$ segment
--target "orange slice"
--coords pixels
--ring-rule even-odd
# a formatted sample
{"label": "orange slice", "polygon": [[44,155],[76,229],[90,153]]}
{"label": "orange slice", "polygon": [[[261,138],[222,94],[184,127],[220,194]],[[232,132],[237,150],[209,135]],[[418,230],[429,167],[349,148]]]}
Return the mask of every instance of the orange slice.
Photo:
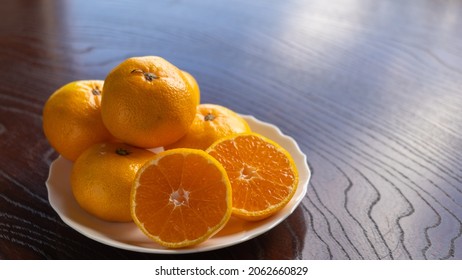
{"label": "orange slice", "polygon": [[196,245],[210,238],[224,226],[230,217],[232,209],[231,202],[231,187],[226,172],[220,163],[202,150],[180,148],[161,152],[148,162],[137,172],[131,194],[131,212],[133,220],[142,231],[150,238],[162,246],[176,248]]}
{"label": "orange slice", "polygon": [[248,220],[261,220],[274,214],[285,206],[293,196],[298,186],[298,172],[295,164],[290,154],[283,148],[273,141],[255,133],[246,133],[227,137],[217,141],[208,148],[207,152],[219,161],[223,166],[227,172],[232,188],[232,195],[233,215]]}

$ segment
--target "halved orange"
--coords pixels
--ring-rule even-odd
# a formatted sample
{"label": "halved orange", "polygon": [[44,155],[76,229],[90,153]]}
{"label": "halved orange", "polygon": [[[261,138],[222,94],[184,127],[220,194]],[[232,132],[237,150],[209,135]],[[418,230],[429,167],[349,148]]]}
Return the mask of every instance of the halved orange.
{"label": "halved orange", "polygon": [[230,217],[232,209],[231,202],[231,187],[226,172],[220,163],[202,150],[181,148],[161,152],[148,162],[137,172],[131,194],[131,212],[133,220],[142,231],[150,238],[162,246],[173,248],[192,246],[207,240],[224,226]]}
{"label": "halved orange", "polygon": [[261,220],[274,214],[283,208],[290,200],[293,196],[298,186],[298,172],[295,164],[290,154],[285,149],[275,142],[263,136],[256,133],[245,133],[226,137],[217,141],[208,148],[207,152],[221,163],[227,172],[232,188],[232,197],[233,215],[248,220]]}

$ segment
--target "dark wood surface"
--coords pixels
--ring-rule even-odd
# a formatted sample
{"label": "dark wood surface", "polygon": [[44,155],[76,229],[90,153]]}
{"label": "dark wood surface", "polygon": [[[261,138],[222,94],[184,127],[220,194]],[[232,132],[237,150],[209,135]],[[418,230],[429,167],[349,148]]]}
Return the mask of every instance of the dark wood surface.
{"label": "dark wood surface", "polygon": [[[0,259],[356,259],[462,259],[462,1],[428,0],[401,1],[395,0],[372,1],[360,0],[217,1],[213,0],[183,1],[70,1],[19,1],[1,1],[0,17]],[[271,231],[239,245],[205,253],[182,255],[145,254],[116,249],[91,240],[64,224],[49,204],[45,184],[50,164],[57,156],[43,135],[41,114],[44,103],[54,90],[70,81],[84,79],[104,79],[109,70],[126,58],[140,55],[159,55],[194,75],[201,88],[203,103],[219,103],[243,114],[250,114],[280,127],[283,132],[295,138],[307,156],[313,174],[306,197],[291,216]]]}

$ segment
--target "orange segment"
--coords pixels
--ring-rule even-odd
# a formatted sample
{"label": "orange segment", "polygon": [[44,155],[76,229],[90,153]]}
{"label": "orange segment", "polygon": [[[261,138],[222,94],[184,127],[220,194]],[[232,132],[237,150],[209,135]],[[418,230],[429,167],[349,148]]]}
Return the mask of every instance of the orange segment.
{"label": "orange segment", "polygon": [[203,151],[183,148],[165,151],[160,153],[147,163],[138,171],[132,188],[131,199],[131,211],[133,219],[137,225],[149,238],[166,247],[176,248],[190,246],[203,242],[221,229],[231,216],[231,187],[226,172],[219,162]]}
{"label": "orange segment", "polygon": [[230,181],[232,186],[233,198],[233,214],[244,219],[251,220],[258,220],[263,219],[274,214],[285,206],[293,196],[298,186],[298,172],[295,164],[289,153],[279,145],[273,141],[255,133],[246,133],[225,138],[214,143],[207,151],[211,155],[221,163],[227,172]]}

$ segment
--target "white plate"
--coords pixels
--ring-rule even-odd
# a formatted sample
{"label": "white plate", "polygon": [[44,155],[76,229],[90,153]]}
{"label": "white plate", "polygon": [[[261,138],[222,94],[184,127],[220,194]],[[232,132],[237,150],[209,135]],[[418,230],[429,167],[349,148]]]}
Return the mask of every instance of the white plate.
{"label": "white plate", "polygon": [[79,207],[72,194],[70,184],[70,176],[73,163],[59,156],[51,165],[47,182],[48,196],[50,204],[66,224],[87,237],[107,245],[132,251],[163,254],[172,254],[202,252],[226,247],[243,242],[265,233],[280,223],[292,213],[300,203],[305,195],[311,174],[305,156],[295,141],[290,137],[285,135],[274,125],[260,121],[252,116],[244,116],[253,131],[261,134],[280,144],[291,154],[297,166],[299,173],[299,186],[294,196],[285,208],[274,215],[264,220],[256,222],[248,222],[235,218],[231,218],[227,225],[218,233],[208,240],[196,246],[182,249],[168,249],[158,245],[146,237],[137,227],[134,223],[118,223],[106,222],[92,216]]}

